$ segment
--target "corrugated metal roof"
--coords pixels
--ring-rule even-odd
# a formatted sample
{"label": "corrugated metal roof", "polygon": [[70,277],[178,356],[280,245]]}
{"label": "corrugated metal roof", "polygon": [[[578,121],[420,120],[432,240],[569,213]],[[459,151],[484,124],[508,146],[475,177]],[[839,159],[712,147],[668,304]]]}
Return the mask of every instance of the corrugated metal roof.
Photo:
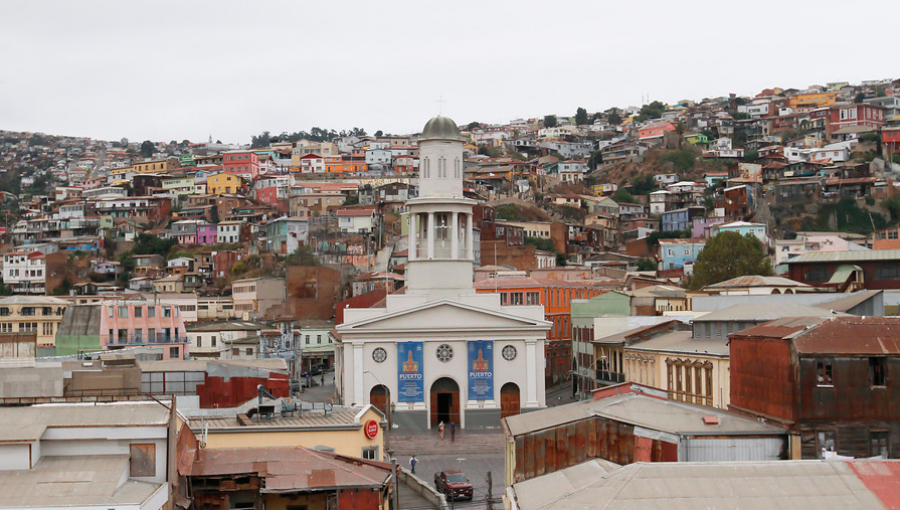
{"label": "corrugated metal roof", "polygon": [[[709,433],[714,432],[726,435],[731,432],[756,432],[762,434],[784,434],[783,429],[762,423],[735,413],[698,405],[669,401],[634,393],[613,396],[594,401],[579,402],[506,418],[508,428],[513,436],[517,436],[588,418],[592,415],[596,415],[646,428],[675,434],[697,432]],[[719,419],[718,425],[704,425],[701,418],[706,415],[716,415]]]}
{"label": "corrugated metal roof", "polygon": [[794,337],[792,342],[799,353],[822,353],[872,355],[900,355],[900,317],[846,317],[825,321]]}
{"label": "corrugated metal roof", "polygon": [[391,469],[388,464],[363,461],[303,448],[248,448],[200,450],[198,460],[194,462],[191,475],[196,477],[238,475],[254,473],[265,478],[265,488],[260,492],[289,492],[331,488],[372,487],[381,487],[389,478]]}
{"label": "corrugated metal roof", "polygon": [[[520,510],[581,510],[587,508],[602,510],[670,509],[674,510],[751,508],[757,510],[883,510],[887,508],[873,491],[856,474],[848,462],[814,460],[810,461],[736,462],[710,463],[641,463],[631,464],[609,473],[599,475],[596,482],[581,489],[574,489],[564,484],[551,485],[549,475],[514,484],[513,488]],[[533,501],[526,496],[534,492],[533,486],[544,491],[539,500]],[[868,462],[872,467],[880,464],[895,465],[898,461]],[[880,468],[869,468],[875,472],[885,472]],[[520,486],[524,488],[523,495],[519,495]]]}
{"label": "corrugated metal roof", "polygon": [[829,251],[809,252],[785,261],[787,264],[808,263],[860,262],[873,261],[883,261],[887,260],[900,261],[900,249],[892,250],[877,250]]}
{"label": "corrugated metal roof", "polygon": [[0,412],[0,441],[36,440],[40,438],[46,428],[55,427],[114,427],[137,426],[164,426],[168,424],[169,410],[161,404],[154,402],[123,402],[119,403],[94,403],[44,404],[25,407],[9,407]]}
{"label": "corrugated metal roof", "polygon": [[789,287],[810,287],[810,285],[781,277],[758,276],[754,275],[750,276],[742,276],[705,287],[710,289],[731,288],[761,287],[766,286]]}
{"label": "corrugated metal roof", "polygon": [[795,348],[799,353],[816,354],[881,355],[900,355],[900,317],[866,317],[846,316],[827,319],[819,318],[784,318],[736,333],[731,336],[792,339]]}
{"label": "corrugated metal roof", "polygon": [[694,339],[691,331],[677,331],[625,347],[626,350],[665,352],[676,353],[706,354],[718,357],[729,356],[729,348],[726,339]]}
{"label": "corrugated metal roof", "polygon": [[840,312],[832,312],[824,308],[787,303],[777,303],[773,304],[742,304],[715,311],[695,319],[694,322],[720,322],[724,321],[759,322],[764,322],[785,317],[822,317],[847,315]]}
{"label": "corrugated metal roof", "polygon": [[210,432],[232,432],[236,430],[273,431],[280,429],[302,429],[307,428],[311,429],[345,427],[362,427],[361,423],[356,420],[359,410],[334,410],[327,415],[320,409],[298,412],[293,416],[278,417],[271,419],[265,419],[257,421],[254,416],[253,425],[242,425],[238,420],[236,414],[225,416],[198,416],[190,419],[190,425],[193,430],[201,430],[206,424]]}
{"label": "corrugated metal roof", "polygon": [[129,455],[93,455],[92,456],[44,457],[31,470],[0,471],[0,508],[79,507],[95,506],[100,507],[114,507],[129,505],[140,507],[162,484],[129,480],[120,484],[123,474],[127,476],[129,468]]}

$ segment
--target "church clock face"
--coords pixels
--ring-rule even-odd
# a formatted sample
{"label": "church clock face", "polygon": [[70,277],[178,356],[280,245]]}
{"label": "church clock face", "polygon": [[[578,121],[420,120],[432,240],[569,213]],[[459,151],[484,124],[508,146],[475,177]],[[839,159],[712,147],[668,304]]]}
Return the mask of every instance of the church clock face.
{"label": "church clock face", "polygon": [[442,362],[449,362],[453,357],[453,349],[450,345],[446,344],[441,344],[437,349],[436,353],[436,357]]}
{"label": "church clock face", "polygon": [[506,345],[502,350],[502,355],[505,360],[510,361],[514,360],[517,355],[517,351],[515,347],[511,345]]}
{"label": "church clock face", "polygon": [[373,350],[372,357],[375,362],[380,363],[384,362],[387,357],[387,353],[385,349],[380,347]]}

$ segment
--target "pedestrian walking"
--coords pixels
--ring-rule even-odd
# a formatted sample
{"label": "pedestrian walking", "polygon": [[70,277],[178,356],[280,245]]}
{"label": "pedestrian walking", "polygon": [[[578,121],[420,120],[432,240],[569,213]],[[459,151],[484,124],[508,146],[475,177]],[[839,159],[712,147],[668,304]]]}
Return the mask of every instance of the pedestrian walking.
{"label": "pedestrian walking", "polygon": [[444,436],[444,422],[442,421],[440,421],[438,428],[440,439],[443,440]]}
{"label": "pedestrian walking", "polygon": [[306,385],[308,388],[311,387],[310,384],[310,375],[308,372],[306,375]]}
{"label": "pedestrian walking", "polygon": [[418,462],[418,461],[415,456],[416,455],[412,455],[409,461],[409,462],[411,469],[411,473],[415,475],[416,466]]}
{"label": "pedestrian walking", "polygon": [[324,371],[321,376],[321,385],[324,386],[325,384],[325,376]]}
{"label": "pedestrian walking", "polygon": [[450,424],[451,442],[455,442],[455,438],[456,426],[455,422],[451,422]]}

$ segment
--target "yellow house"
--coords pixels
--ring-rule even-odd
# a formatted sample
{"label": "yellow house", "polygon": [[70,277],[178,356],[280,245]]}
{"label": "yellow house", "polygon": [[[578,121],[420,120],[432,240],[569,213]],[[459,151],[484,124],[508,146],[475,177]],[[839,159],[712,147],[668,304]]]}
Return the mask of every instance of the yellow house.
{"label": "yellow house", "polygon": [[215,195],[237,193],[241,190],[242,184],[242,179],[235,175],[223,172],[218,174],[212,175],[207,178],[207,193]]}
{"label": "yellow house", "polygon": [[327,448],[340,455],[384,462],[384,428],[387,424],[385,417],[378,409],[371,405],[361,408],[335,407],[327,412],[320,407],[313,410],[296,411],[291,415],[282,415],[280,402],[268,401],[274,406],[275,412],[272,418],[267,419],[257,414],[251,417],[246,414],[200,417],[192,418],[190,422],[191,429],[205,444],[206,449],[257,447],[286,447]]}
{"label": "yellow house", "polygon": [[692,332],[689,330],[672,332],[655,338],[624,347],[624,380],[666,390],[670,399],[684,402],[723,408],[727,408],[730,402],[730,365],[729,348],[725,340],[692,338]]}
{"label": "yellow house", "polygon": [[790,107],[795,109],[801,107],[812,107],[817,108],[831,106],[836,104],[836,92],[824,92],[822,93],[815,93],[797,94],[790,97],[789,100]]}
{"label": "yellow house", "polygon": [[137,163],[129,167],[119,168],[111,170],[112,175],[126,174],[130,172],[140,174],[166,174],[180,167],[177,158],[167,158],[169,159],[150,160]]}
{"label": "yellow house", "polygon": [[37,347],[55,347],[55,337],[69,302],[63,299],[47,296],[12,296],[0,299],[0,333],[37,333]]}

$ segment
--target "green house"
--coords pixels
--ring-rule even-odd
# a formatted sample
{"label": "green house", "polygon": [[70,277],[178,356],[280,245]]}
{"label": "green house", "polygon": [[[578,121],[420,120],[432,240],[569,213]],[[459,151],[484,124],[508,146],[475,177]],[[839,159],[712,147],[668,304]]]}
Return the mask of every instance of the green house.
{"label": "green house", "polygon": [[706,147],[709,142],[707,135],[700,133],[695,134],[690,134],[684,135],[684,141],[693,146],[701,146]]}

